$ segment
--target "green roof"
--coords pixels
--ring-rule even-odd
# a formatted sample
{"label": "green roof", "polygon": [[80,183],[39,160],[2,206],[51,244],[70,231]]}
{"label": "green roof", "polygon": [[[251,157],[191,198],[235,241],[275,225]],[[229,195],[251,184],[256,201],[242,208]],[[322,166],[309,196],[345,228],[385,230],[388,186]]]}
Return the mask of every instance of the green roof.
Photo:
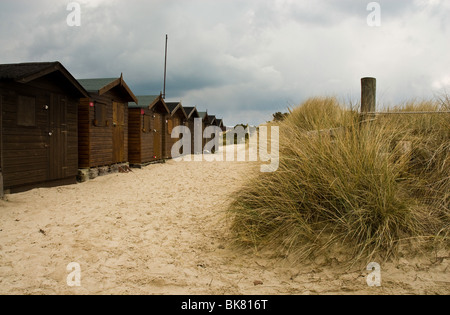
{"label": "green roof", "polygon": [[91,92],[97,92],[101,90],[102,88],[115,81],[119,79],[120,78],[100,78],[96,79],[83,79],[77,80],[83,87],[86,91]]}
{"label": "green roof", "polygon": [[151,104],[158,98],[161,96],[159,95],[143,95],[139,96],[136,96],[138,100],[138,104],[137,104],[134,102],[129,102],[129,104],[128,104],[130,108],[145,108],[149,106]]}

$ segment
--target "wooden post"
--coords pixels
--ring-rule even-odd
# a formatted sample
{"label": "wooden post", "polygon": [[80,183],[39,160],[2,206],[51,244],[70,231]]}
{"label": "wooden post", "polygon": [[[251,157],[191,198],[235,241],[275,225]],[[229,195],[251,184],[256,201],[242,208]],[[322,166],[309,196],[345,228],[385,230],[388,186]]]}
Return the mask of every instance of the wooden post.
{"label": "wooden post", "polygon": [[361,98],[361,113],[363,117],[365,116],[367,117],[366,113],[374,113],[376,110],[376,79],[371,77],[361,78],[361,85],[362,89]]}

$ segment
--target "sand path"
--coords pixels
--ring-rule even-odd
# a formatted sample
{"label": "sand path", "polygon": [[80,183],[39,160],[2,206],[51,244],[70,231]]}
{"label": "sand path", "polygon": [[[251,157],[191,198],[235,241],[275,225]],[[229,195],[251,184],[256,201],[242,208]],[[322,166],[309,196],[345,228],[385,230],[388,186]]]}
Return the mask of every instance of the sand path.
{"label": "sand path", "polygon": [[[335,259],[322,259],[309,264],[293,265],[282,259],[252,252],[243,253],[229,247],[229,236],[224,211],[229,203],[230,197],[257,168],[257,164],[230,162],[179,162],[171,161],[165,164],[154,165],[126,174],[113,174],[81,184],[47,189],[37,189],[24,193],[7,196],[7,201],[0,201],[0,294],[259,294],[450,294],[450,282],[449,254],[431,255],[419,260],[399,260],[382,266],[382,288],[369,288],[366,283],[367,271],[361,266],[346,271]],[[73,261],[81,265],[81,287],[69,287],[66,282],[68,272],[65,267]]]}

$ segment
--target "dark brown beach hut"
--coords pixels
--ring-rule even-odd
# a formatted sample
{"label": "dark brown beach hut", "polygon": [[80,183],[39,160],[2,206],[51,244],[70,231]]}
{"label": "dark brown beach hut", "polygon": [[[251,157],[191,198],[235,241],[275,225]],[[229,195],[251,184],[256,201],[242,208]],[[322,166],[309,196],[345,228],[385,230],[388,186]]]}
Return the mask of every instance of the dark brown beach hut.
{"label": "dark brown beach hut", "polygon": [[171,137],[173,129],[174,127],[185,125],[187,121],[187,116],[185,110],[180,102],[168,102],[166,103],[170,113],[167,117],[166,121],[167,123],[165,137],[163,137],[164,147],[164,156],[167,160],[172,158],[171,152],[173,145],[180,139]]}
{"label": "dark brown beach hut", "polygon": [[216,126],[216,116],[212,115],[210,115],[208,116],[209,122],[209,126]]}
{"label": "dark brown beach hut", "polygon": [[207,143],[212,139],[210,138],[204,138],[204,133],[206,128],[211,125],[210,121],[210,117],[207,112],[198,112],[199,114],[199,116],[202,120],[202,137],[203,141],[202,148],[202,154],[206,143]]}
{"label": "dark brown beach hut", "polygon": [[79,168],[93,168],[123,163],[128,162],[128,103],[133,102],[137,103],[138,101],[136,97],[125,82],[122,75],[118,78],[84,79],[77,81],[88,91],[89,96],[81,100],[79,106]]}
{"label": "dark brown beach hut", "polygon": [[217,126],[222,130],[223,133],[225,130],[223,122],[223,119],[216,119],[215,124]]}
{"label": "dark brown beach hut", "polygon": [[[188,127],[191,133],[191,153],[194,154],[198,154],[202,153],[202,148],[198,148],[198,150],[195,150],[195,123],[195,119],[197,119],[200,117],[196,107],[184,107],[187,117],[186,127]],[[199,127],[200,131],[202,131],[201,126]]]}
{"label": "dark brown beach hut", "polygon": [[163,137],[165,130],[165,123],[169,110],[161,95],[155,95],[151,96],[137,96],[138,102],[129,102],[129,120],[128,124],[129,142],[129,163],[133,166],[139,167],[163,159]]}
{"label": "dark brown beach hut", "polygon": [[[209,126],[216,126],[216,116],[214,115],[209,115]],[[213,139],[215,138],[213,137],[207,139],[208,142],[212,140]],[[214,153],[216,148],[214,147],[212,151],[212,153]]]}
{"label": "dark brown beach hut", "polygon": [[36,187],[44,187],[75,183],[78,169],[78,136],[77,129],[78,105],[80,98],[87,97],[87,92],[65,68],[60,62],[47,62],[43,63],[28,63],[0,65],[0,161],[1,168],[0,175],[0,194],[4,193],[1,187],[14,193]]}

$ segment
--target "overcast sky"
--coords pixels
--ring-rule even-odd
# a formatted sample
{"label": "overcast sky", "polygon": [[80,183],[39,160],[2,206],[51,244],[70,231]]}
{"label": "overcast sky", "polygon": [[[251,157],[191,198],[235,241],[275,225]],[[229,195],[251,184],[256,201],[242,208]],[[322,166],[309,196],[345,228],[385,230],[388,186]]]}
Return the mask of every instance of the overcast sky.
{"label": "overcast sky", "polygon": [[40,61],[59,61],[77,78],[118,77],[123,72],[125,80],[136,95],[159,94],[163,87],[165,33],[169,35],[167,101],[178,101],[224,118],[226,125],[241,123],[257,124],[270,120],[272,113],[286,110],[313,96],[333,95],[345,100],[360,101],[360,78],[367,76],[378,78],[378,100],[381,106],[391,105],[413,98],[431,98],[445,90],[450,91],[450,0],[390,0],[378,1],[381,8],[381,26],[371,28],[367,22],[369,1],[363,0],[99,0],[78,0],[81,7],[81,26],[69,27],[66,22],[70,0],[0,0],[0,49],[1,63]]}

